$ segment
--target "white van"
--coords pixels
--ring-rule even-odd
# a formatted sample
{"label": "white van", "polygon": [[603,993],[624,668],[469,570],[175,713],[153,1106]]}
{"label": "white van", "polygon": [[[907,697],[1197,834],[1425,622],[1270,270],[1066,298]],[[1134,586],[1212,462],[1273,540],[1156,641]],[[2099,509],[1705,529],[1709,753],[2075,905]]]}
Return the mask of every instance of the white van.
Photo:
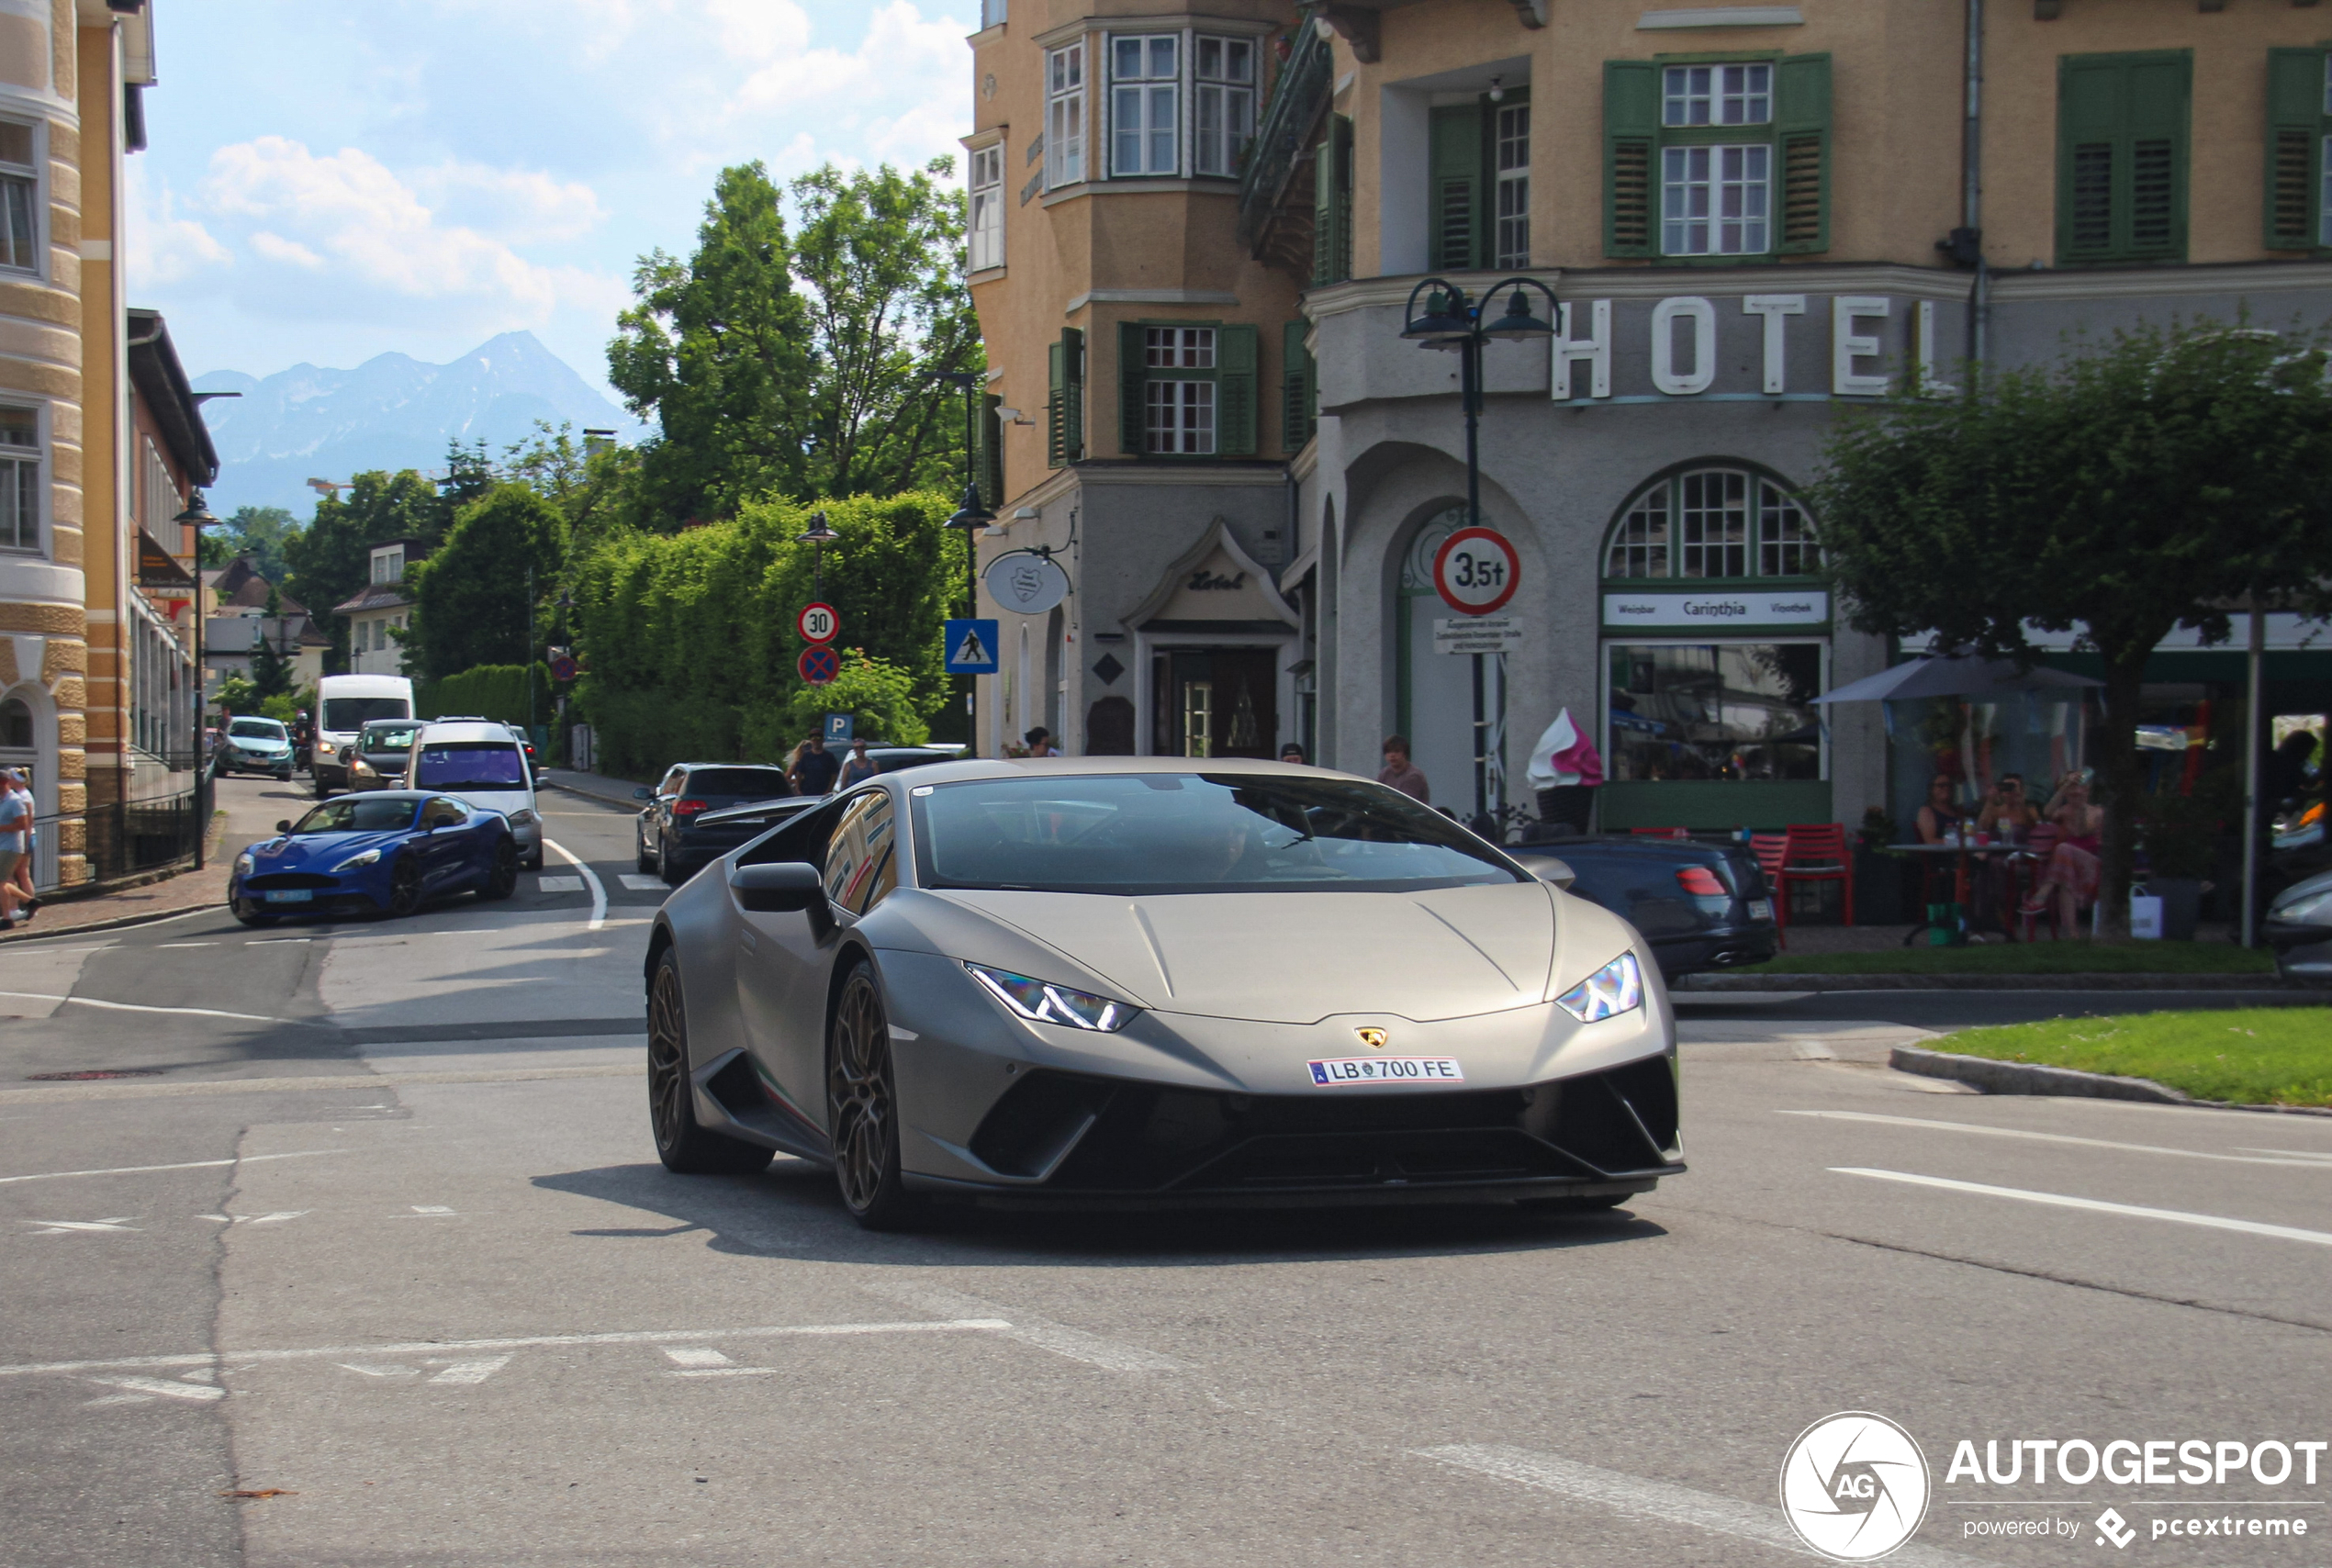
{"label": "white van", "polygon": [[544,863],[544,834],[531,774],[523,750],[507,725],[480,719],[434,720],[424,724],[412,742],[408,757],[405,789],[448,794],[473,806],[499,812],[509,821],[523,868],[539,870]]}
{"label": "white van", "polygon": [[347,790],[350,779],[348,756],[365,722],[372,720],[415,717],[413,685],[409,678],[374,675],[325,676],[320,683],[316,734],[311,767],[315,798],[324,799],[334,790]]}

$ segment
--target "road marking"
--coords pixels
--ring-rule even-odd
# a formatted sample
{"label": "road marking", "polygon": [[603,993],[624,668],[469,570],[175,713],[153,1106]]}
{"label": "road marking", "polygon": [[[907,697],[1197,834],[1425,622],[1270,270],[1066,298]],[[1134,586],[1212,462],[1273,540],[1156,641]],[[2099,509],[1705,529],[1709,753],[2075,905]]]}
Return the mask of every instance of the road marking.
{"label": "road marking", "polygon": [[136,1167],[102,1169],[0,1177],[0,1184],[45,1180],[139,1173],[229,1166],[233,1164],[318,1156],[343,1151],[334,1150],[317,1150],[247,1156],[239,1159],[226,1159]]}
{"label": "road marking", "polygon": [[711,1346],[661,1346],[664,1354],[680,1369],[668,1373],[676,1377],[695,1378],[774,1375],[775,1368],[736,1365],[727,1355]]}
{"label": "road marking", "polygon": [[2248,1155],[2224,1154],[1948,1121],[1839,1111],[1782,1110],[1783,1114],[1953,1131],[1982,1136],[2044,1141],[2068,1145],[2232,1162],[2276,1166],[2324,1167],[2326,1159],[2257,1158]]}
{"label": "road marking", "polygon": [[[1778,1510],[1509,1446],[1464,1444],[1410,1450],[1415,1456],[1609,1508],[1623,1516],[1681,1525],[1750,1540],[1803,1558],[1828,1562],[1799,1540]],[[1907,1542],[1886,1559],[1889,1563],[1910,1568],[1971,1568],[1976,1560],[1914,1542]]]}
{"label": "road marking", "polygon": [[589,886],[591,897],[591,914],[586,927],[587,931],[598,931],[604,926],[608,902],[605,889],[589,866],[561,846],[546,838],[543,841],[545,847],[576,868]]}
{"label": "road marking", "polygon": [[113,1234],[136,1233],[136,1227],[129,1226],[127,1220],[140,1216],[122,1216],[118,1218],[89,1222],[57,1220],[28,1219],[22,1223],[49,1227],[33,1231],[31,1235],[43,1236],[73,1233],[99,1233]]}
{"label": "road marking", "polygon": [[419,1376],[418,1369],[405,1365],[341,1362],[343,1368],[368,1377],[388,1379],[398,1379]]}
{"label": "road marking", "polygon": [[1832,1167],[1832,1171],[1981,1195],[2011,1198],[2047,1205],[2161,1220],[2279,1238],[2332,1246],[2332,1233],[2192,1213],[2125,1204],[1877,1169]]}
{"label": "road marking", "polygon": [[[215,1385],[171,1381],[138,1376],[116,1376],[91,1379],[95,1383],[131,1391],[140,1394],[157,1395],[194,1402],[216,1402],[226,1398],[226,1389]],[[105,1403],[115,1403],[117,1399],[107,1399]]]}
{"label": "road marking", "polygon": [[581,877],[560,875],[543,875],[536,879],[539,891],[544,893],[583,891],[585,884]]}
{"label": "road marking", "polygon": [[457,1211],[449,1206],[440,1205],[410,1205],[412,1214],[420,1216],[454,1216]]}
{"label": "road marking", "polygon": [[621,883],[627,890],[663,893],[669,890],[663,879],[656,875],[633,873],[622,873],[618,875]]}
{"label": "road marking", "polygon": [[96,999],[56,994],[0,991],[0,996],[81,1005],[113,1011],[145,1014],[211,1017],[244,1021],[277,1024],[305,1022],[211,1009],[154,1006],[101,1001]]}
{"label": "road marking", "polygon": [[[1008,1322],[1000,1322],[997,1331],[1003,1336],[1072,1360],[1122,1372],[1141,1373],[1190,1371],[1189,1363],[1047,1320],[1015,1314]],[[936,1314],[961,1318],[1003,1319],[1008,1310],[999,1305],[942,1287],[904,1283],[870,1283],[859,1287],[870,1294]]]}
{"label": "road marking", "polygon": [[[466,1385],[481,1383],[513,1359],[508,1354],[496,1357],[443,1361],[443,1369],[427,1381],[433,1384]],[[431,1364],[441,1364],[439,1359],[431,1359]]]}
{"label": "road marking", "polygon": [[981,1317],[949,1320],[752,1327],[720,1329],[623,1331],[521,1337],[475,1340],[411,1341],[389,1344],[190,1353],[54,1362],[0,1365],[0,1377],[126,1369],[156,1369],[215,1364],[223,1359],[250,1363],[323,1359],[345,1361],[342,1358],[430,1357],[453,1351],[487,1352],[536,1348],[629,1344],[663,1345],[745,1338],[848,1337],[896,1334],[1007,1331],[1016,1326],[1003,1318]]}
{"label": "road marking", "polygon": [[155,945],[155,950],[210,947],[225,944],[216,941],[194,941],[186,942],[167,943]]}
{"label": "road marking", "polygon": [[2332,1152],[2316,1152],[2283,1149],[2258,1148],[2248,1148],[2246,1152],[2293,1157],[2311,1164],[2321,1164],[2332,1162]]}
{"label": "road marking", "polygon": [[305,945],[316,939],[306,936],[294,937],[257,938],[247,939],[243,945],[247,946],[266,945]]}

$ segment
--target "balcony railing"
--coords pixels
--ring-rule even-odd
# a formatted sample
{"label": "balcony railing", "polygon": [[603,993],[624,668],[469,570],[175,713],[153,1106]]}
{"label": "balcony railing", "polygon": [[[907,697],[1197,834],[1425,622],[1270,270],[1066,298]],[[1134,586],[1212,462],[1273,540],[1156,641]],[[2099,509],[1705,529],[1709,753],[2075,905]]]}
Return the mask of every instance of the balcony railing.
{"label": "balcony railing", "polygon": [[1254,252],[1295,178],[1331,92],[1332,52],[1329,44],[1308,22],[1297,27],[1292,53],[1281,71],[1241,173],[1239,237],[1243,247]]}

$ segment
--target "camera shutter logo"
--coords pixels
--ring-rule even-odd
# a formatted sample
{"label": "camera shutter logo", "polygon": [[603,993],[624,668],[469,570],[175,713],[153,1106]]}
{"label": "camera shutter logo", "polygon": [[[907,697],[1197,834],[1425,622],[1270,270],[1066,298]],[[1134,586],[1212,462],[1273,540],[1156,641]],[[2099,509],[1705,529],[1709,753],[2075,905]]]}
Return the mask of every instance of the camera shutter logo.
{"label": "camera shutter logo", "polygon": [[1818,1553],[1840,1562],[1869,1562],[1884,1557],[1911,1539],[1923,1520],[1930,1500],[1930,1475],[1923,1452],[1908,1432],[1886,1417],[1865,1412],[1844,1412],[1812,1424],[1792,1443],[1782,1464],[1779,1486],[1783,1513],[1799,1538]]}

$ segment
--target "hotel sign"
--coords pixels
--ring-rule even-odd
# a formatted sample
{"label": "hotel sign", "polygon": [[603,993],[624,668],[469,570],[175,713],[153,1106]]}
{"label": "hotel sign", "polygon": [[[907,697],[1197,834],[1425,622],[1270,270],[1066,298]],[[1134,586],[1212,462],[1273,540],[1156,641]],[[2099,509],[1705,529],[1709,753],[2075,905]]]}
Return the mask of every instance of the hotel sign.
{"label": "hotel sign", "polygon": [[1691,629],[1722,634],[1729,627],[1826,627],[1831,620],[1828,595],[1823,591],[1768,592],[1714,592],[1701,593],[1605,593],[1603,600],[1603,622],[1609,628]]}

